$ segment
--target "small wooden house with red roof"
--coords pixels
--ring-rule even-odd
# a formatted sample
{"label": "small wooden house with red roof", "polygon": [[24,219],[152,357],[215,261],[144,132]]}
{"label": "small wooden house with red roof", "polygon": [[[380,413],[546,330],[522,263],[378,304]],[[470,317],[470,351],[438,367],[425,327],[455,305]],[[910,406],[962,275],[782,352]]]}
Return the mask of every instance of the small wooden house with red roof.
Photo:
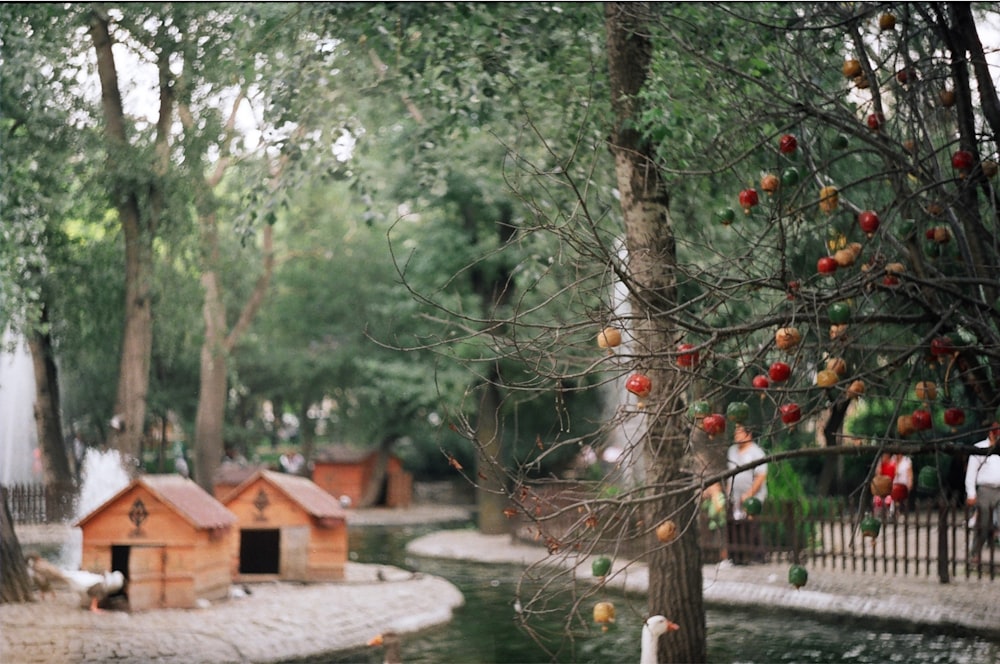
{"label": "small wooden house with red roof", "polygon": [[312,480],[335,498],[346,497],[354,507],[384,506],[394,508],[406,508],[412,503],[412,475],[403,468],[401,460],[387,451],[373,450],[363,450],[342,445],[328,447],[318,452],[313,462]]}
{"label": "small wooden house with red roof", "polygon": [[241,581],[276,579],[295,581],[327,581],[343,579],[348,555],[348,541],[346,513],[338,501],[307,478],[268,470],[259,470],[224,498],[223,503],[239,520],[239,543],[234,555],[234,566]]}
{"label": "small wooden house with red roof", "polygon": [[194,608],[198,599],[220,599],[228,596],[232,578],[231,557],[235,543],[237,519],[235,515],[193,481],[178,475],[143,475],[76,523],[82,530],[82,569],[97,572],[120,570],[127,580],[125,590],[130,610],[157,608]]}

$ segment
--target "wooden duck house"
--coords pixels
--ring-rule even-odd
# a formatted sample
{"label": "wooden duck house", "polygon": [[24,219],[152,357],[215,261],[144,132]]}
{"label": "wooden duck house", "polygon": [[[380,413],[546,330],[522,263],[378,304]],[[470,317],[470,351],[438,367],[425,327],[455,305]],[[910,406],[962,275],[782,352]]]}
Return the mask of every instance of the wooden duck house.
{"label": "wooden duck house", "polygon": [[325,449],[319,453],[313,463],[313,481],[335,498],[346,497],[352,507],[382,506],[396,508],[408,508],[412,499],[412,475],[404,470],[400,459],[386,451],[356,449],[345,446],[334,446]]}
{"label": "wooden duck house", "polygon": [[194,608],[198,599],[218,599],[227,597],[232,579],[231,558],[236,536],[236,516],[194,482],[179,475],[144,475],[134,480],[124,489],[77,522],[82,531],[82,569],[97,572],[120,570],[126,578],[125,590],[130,610],[157,608]]}
{"label": "wooden duck house", "polygon": [[259,470],[224,498],[223,502],[239,519],[239,545],[234,558],[240,581],[271,579],[302,581],[327,581],[343,579],[348,553],[346,514],[339,502],[307,478],[268,470]]}

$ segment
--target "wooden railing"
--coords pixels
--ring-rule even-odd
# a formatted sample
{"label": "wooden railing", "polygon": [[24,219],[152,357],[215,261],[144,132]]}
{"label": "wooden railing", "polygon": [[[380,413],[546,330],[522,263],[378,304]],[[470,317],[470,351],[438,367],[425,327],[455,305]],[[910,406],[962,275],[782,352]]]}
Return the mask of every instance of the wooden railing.
{"label": "wooden railing", "polygon": [[59,522],[71,513],[74,496],[71,492],[63,491],[41,484],[19,484],[0,487],[1,497],[8,504],[14,524],[42,524]]}
{"label": "wooden railing", "polygon": [[[943,583],[956,576],[995,579],[1000,571],[1000,546],[996,531],[981,551],[981,564],[971,565],[970,547],[974,534],[969,522],[974,510],[954,502],[927,498],[910,501],[902,510],[872,512],[868,496],[863,508],[855,498],[812,498],[793,502],[768,499],[761,514],[738,523],[730,517],[725,524],[710,524],[707,513],[701,509],[697,518],[703,562],[709,564],[726,558],[736,563],[783,562],[854,572],[936,577]],[[575,504],[586,504],[586,493],[564,490],[531,500],[530,516],[522,513],[512,519],[514,538],[558,550],[574,550],[634,560],[647,560],[651,550],[660,545],[653,534],[657,517],[618,510],[589,514],[587,508],[571,508]],[[866,535],[861,528],[864,518],[874,516],[878,523],[878,535]]]}

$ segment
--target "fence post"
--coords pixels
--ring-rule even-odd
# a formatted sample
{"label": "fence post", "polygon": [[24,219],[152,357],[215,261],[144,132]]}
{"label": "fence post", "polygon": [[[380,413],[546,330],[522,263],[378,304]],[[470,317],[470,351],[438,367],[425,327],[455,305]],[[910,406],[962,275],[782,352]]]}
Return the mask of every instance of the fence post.
{"label": "fence post", "polygon": [[790,542],[792,549],[792,564],[801,564],[800,556],[799,533],[795,518],[795,501],[789,501],[785,503],[786,522],[790,535]]}
{"label": "fence post", "polygon": [[938,573],[940,583],[945,584],[950,583],[948,552],[948,532],[947,534],[948,522],[949,508],[945,500],[939,494],[938,501]]}

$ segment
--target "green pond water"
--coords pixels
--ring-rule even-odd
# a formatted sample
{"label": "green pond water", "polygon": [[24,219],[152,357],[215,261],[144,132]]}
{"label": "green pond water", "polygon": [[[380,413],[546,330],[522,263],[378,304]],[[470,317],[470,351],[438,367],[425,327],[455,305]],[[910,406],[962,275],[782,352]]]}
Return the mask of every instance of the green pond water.
{"label": "green pond water", "polygon": [[[466,601],[449,624],[403,637],[402,658],[408,664],[530,664],[551,662],[609,664],[639,661],[639,637],[645,606],[644,597],[605,593],[600,597],[615,602],[618,620],[606,633],[590,623],[586,616],[572,627],[572,639],[565,637],[566,596],[558,597],[545,620],[532,620],[534,637],[517,623],[515,608],[521,567],[408,556],[405,551],[406,542],[442,526],[413,527],[364,527],[351,530],[351,559],[357,562],[387,564],[448,578],[463,592]],[[939,633],[918,634],[867,628],[862,621],[821,621],[816,618],[764,609],[746,610],[707,610],[708,662],[723,664],[824,663],[828,662],[873,663],[898,662],[908,664],[1000,664],[1000,643]],[[310,664],[382,663],[382,649],[368,648],[311,659]],[[582,606],[589,611],[596,599],[587,599]],[[536,638],[545,642],[546,648],[537,643]],[[527,591],[536,588],[529,582]]]}

